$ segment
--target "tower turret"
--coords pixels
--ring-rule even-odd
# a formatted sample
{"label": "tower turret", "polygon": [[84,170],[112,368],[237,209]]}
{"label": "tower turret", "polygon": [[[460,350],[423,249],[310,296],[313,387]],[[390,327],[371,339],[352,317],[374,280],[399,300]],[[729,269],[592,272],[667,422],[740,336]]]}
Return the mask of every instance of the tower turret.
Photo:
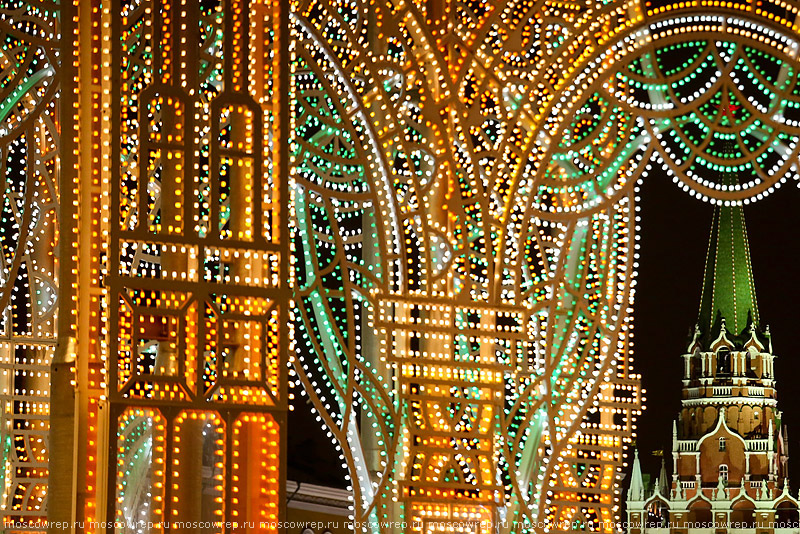
{"label": "tower turret", "polygon": [[638,449],[635,449],[631,480],[630,486],[628,492],[628,501],[644,501],[645,495],[645,489],[642,475],[640,462],[639,458]]}

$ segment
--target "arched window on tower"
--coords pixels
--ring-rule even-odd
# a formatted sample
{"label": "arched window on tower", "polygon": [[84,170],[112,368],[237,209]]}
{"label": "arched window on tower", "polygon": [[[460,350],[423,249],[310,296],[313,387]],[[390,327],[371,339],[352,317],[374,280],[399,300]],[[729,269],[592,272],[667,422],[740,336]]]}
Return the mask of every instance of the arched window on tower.
{"label": "arched window on tower", "polygon": [[727,348],[720,348],[717,354],[717,375],[729,375],[731,371],[730,360],[730,350]]}
{"label": "arched window on tower", "polygon": [[669,520],[669,508],[663,501],[655,500],[648,505],[647,510],[646,527],[651,528],[666,528]]}
{"label": "arched window on tower", "polygon": [[719,451],[722,452],[726,451],[726,438],[724,437],[720,437],[719,440]]}
{"label": "arched window on tower", "polygon": [[702,375],[701,354],[696,354],[691,357],[690,362],[690,376],[687,378],[694,379],[699,379]]}
{"label": "arched window on tower", "polygon": [[740,499],[734,506],[730,517],[731,523],[738,524],[741,528],[750,529],[755,529],[755,511],[752,502],[745,499]]}
{"label": "arched window on tower", "polygon": [[800,527],[800,517],[798,514],[798,509],[791,501],[785,500],[779,504],[776,510],[775,520],[778,528],[795,529]]}
{"label": "arched window on tower", "polygon": [[694,524],[696,528],[710,528],[713,526],[712,515],[709,502],[703,499],[698,499],[690,506],[689,515],[689,522]]}
{"label": "arched window on tower", "polygon": [[722,463],[719,467],[719,477],[723,482],[727,484],[728,480],[728,473],[729,475],[728,465]]}

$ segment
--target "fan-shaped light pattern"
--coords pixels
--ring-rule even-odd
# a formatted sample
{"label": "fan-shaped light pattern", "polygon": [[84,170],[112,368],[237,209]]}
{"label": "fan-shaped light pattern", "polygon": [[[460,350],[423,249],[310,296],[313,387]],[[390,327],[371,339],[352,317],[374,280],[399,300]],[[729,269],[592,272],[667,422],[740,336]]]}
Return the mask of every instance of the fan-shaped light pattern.
{"label": "fan-shaped light pattern", "polygon": [[[793,105],[797,70],[792,29],[777,30],[796,13],[784,5],[783,18],[745,2],[713,15],[704,2],[478,2],[380,2],[300,0],[293,3],[294,61],[292,65],[297,368],[300,383],[346,463],[355,497],[354,519],[371,531],[391,531],[386,522],[405,521],[416,532],[529,532],[615,529],[620,469],[642,398],[632,363],[632,310],[637,262],[637,182],[654,164],[666,167],[685,190],[709,202],[749,202],[764,197],[794,172],[797,159]],[[747,177],[738,189],[726,188],[714,178],[728,169]],[[729,139],[737,140],[738,153],[724,157],[719,145]]]}
{"label": "fan-shaped light pattern", "polygon": [[[591,209],[593,197],[585,192],[591,187],[612,195],[616,184],[625,184],[626,176],[639,175],[642,160],[660,163],[683,189],[704,201],[747,203],[771,193],[789,178],[797,178],[800,91],[796,58],[798,43],[793,35],[754,24],[751,20],[724,14],[705,14],[660,20],[630,33],[596,57],[593,69],[579,73],[566,95],[566,108],[550,111],[554,118],[563,114],[573,118],[568,128],[563,129],[560,145],[553,149],[546,175],[556,188],[560,182],[574,195],[577,187],[583,192],[569,208],[558,206],[554,209]],[[740,183],[730,187],[718,179],[726,173],[737,173]],[[595,141],[610,139],[601,153]],[[540,207],[552,210],[544,193]]]}

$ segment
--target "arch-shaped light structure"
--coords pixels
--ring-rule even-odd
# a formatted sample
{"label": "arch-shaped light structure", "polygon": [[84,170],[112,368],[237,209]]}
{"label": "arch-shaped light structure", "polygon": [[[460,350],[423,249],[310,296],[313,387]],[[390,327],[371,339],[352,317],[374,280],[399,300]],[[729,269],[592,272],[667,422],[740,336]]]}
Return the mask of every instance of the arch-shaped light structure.
{"label": "arch-shaped light structure", "polygon": [[[792,8],[784,5],[782,18],[748,4],[728,6],[612,2],[601,5],[505,2],[428,4],[303,2],[295,4],[295,194],[298,351],[296,366],[303,385],[347,464],[356,497],[354,519],[374,525],[395,520],[427,524],[436,518],[517,532],[536,527],[558,531],[582,525],[611,530],[616,511],[615,484],[641,399],[631,356],[631,313],[636,275],[636,183],[653,165],[664,166],[682,188],[708,202],[750,202],[764,197],[797,172],[796,106],[797,50]],[[742,175],[741,186],[730,189],[714,178],[729,171]],[[724,154],[719,145],[731,139],[737,151]]]}

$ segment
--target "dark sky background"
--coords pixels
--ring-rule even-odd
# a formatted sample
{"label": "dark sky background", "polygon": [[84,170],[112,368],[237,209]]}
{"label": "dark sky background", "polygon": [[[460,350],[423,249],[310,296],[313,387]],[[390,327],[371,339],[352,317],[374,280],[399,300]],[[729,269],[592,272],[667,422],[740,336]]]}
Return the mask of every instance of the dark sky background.
{"label": "dark sky background", "polygon": [[[642,185],[640,263],[635,306],[635,367],[641,375],[647,398],[646,409],[638,422],[638,445],[644,471],[657,474],[661,460],[651,452],[664,448],[670,471],[671,428],[680,406],[681,356],[687,345],[687,337],[697,318],[713,206],[690,197],[664,176],[653,173]],[[770,325],[777,359],[776,366],[779,406],[788,425],[790,454],[800,450],[800,386],[797,379],[800,368],[800,352],[795,336],[800,330],[797,311],[800,303],[800,192],[794,182],[790,182],[766,198],[745,208],[758,303],[762,322]],[[290,416],[289,441],[289,479],[343,487],[345,473],[330,441],[303,403],[306,398],[298,395],[297,408]],[[790,461],[790,479],[795,490],[800,484],[800,456]]]}

